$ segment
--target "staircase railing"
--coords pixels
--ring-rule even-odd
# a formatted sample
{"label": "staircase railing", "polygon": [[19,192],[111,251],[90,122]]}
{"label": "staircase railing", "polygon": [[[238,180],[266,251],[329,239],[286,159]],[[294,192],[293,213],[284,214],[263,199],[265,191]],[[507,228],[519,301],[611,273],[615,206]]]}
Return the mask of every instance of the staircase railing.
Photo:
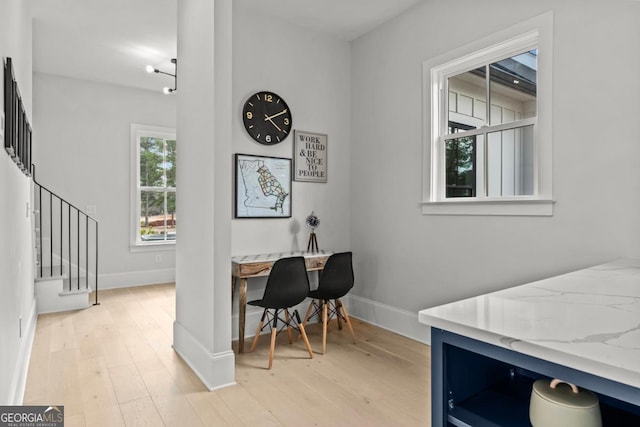
{"label": "staircase railing", "polygon": [[37,262],[36,276],[40,278],[60,276],[66,276],[63,290],[68,293],[87,291],[95,291],[95,301],[92,305],[98,305],[98,221],[41,184],[37,182],[35,172],[35,165],[32,164],[32,175],[34,184],[34,203],[36,236]]}

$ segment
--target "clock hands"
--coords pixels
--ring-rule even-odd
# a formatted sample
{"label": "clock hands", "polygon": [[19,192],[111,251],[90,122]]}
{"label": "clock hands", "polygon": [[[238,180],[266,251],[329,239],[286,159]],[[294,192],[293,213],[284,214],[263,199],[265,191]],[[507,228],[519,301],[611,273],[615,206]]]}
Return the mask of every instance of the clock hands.
{"label": "clock hands", "polygon": [[[267,116],[267,114],[265,114],[265,121],[267,121],[267,120],[272,123],[279,132],[282,132],[282,129],[273,121],[271,117]],[[276,116],[271,116],[274,117]],[[281,114],[280,112],[279,114]]]}
{"label": "clock hands", "polygon": [[268,121],[280,132],[282,132],[282,130],[272,119],[281,115],[287,113],[287,109],[284,109],[284,110],[280,112],[273,115],[269,116],[265,113],[265,117],[264,121]]}
{"label": "clock hands", "polygon": [[287,113],[287,109],[284,109],[284,110],[278,113],[271,116],[267,116],[265,113],[265,121],[269,120],[270,121],[274,118],[286,113]]}

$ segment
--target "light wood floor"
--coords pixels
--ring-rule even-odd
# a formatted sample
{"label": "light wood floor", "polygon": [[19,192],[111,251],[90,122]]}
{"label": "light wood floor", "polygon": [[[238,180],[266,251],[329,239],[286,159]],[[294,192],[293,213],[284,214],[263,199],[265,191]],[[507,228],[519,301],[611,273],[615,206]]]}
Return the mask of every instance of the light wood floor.
{"label": "light wood floor", "polygon": [[[301,340],[289,346],[285,333],[278,336],[273,369],[266,371],[269,342],[268,336],[262,336],[254,353],[236,354],[236,384],[210,393],[172,348],[172,323],[175,317],[175,287],[171,285],[156,285],[101,292],[101,305],[86,310],[39,316],[23,404],[65,405],[65,427],[82,426],[252,426],[430,426],[429,350],[427,346],[357,320],[352,320],[358,343],[354,346],[346,329],[341,331],[334,326],[328,337],[326,354],[309,359]],[[307,326],[312,347],[319,349],[321,345],[321,329],[316,324]]]}

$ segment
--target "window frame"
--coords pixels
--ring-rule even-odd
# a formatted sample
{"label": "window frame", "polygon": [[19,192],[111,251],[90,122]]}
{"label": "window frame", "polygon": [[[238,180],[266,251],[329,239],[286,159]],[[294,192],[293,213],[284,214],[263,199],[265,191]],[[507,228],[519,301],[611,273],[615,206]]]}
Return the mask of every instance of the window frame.
{"label": "window frame", "polygon": [[[545,14],[423,63],[423,78],[424,122],[423,197],[421,205],[423,214],[468,215],[520,215],[549,216],[553,215],[552,182],[552,129],[551,125],[552,113],[552,52],[553,16],[551,11]],[[492,131],[534,125],[534,195],[488,197],[480,193],[475,197],[446,197],[446,174],[444,137],[448,132],[449,93],[447,83],[449,77],[531,50],[538,49],[538,73],[537,114],[535,118],[521,119],[507,124],[481,128],[465,135],[471,136],[485,133],[488,128]],[[482,169],[476,172],[478,179],[487,179]]]}
{"label": "window frame", "polygon": [[[161,249],[174,250],[176,242],[176,240],[142,241],[140,237],[140,217],[141,195],[142,188],[140,185],[140,141],[142,137],[149,137],[160,138],[164,140],[176,140],[176,130],[172,128],[132,123],[130,126],[131,166],[131,182],[130,187],[131,191],[130,204],[130,247],[132,251],[135,251],[148,249],[157,250]],[[177,185],[174,190],[169,192],[177,193]],[[166,188],[163,192],[167,192]]]}

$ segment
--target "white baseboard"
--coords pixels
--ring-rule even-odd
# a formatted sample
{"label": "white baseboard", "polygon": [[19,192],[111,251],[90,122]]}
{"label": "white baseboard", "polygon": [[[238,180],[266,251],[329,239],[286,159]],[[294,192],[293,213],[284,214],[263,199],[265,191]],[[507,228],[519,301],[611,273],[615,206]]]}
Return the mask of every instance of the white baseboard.
{"label": "white baseboard", "polygon": [[22,405],[24,396],[31,353],[36,330],[37,316],[36,302],[34,298],[28,313],[25,326],[18,353],[17,363],[11,383],[9,396],[10,398],[9,405]]}
{"label": "white baseboard", "polygon": [[430,345],[430,331],[428,327],[418,322],[418,313],[411,312],[354,295],[349,294],[347,300],[349,315],[393,332],[423,343]]}
{"label": "white baseboard", "polygon": [[235,384],[235,356],[232,349],[221,353],[211,353],[181,325],[176,320],[174,323],[174,340],[173,348],[185,361],[201,380],[210,391]]}
{"label": "white baseboard", "polygon": [[175,268],[171,268],[167,269],[163,269],[117,273],[99,274],[98,290],[122,288],[163,283],[168,283],[175,282]]}

